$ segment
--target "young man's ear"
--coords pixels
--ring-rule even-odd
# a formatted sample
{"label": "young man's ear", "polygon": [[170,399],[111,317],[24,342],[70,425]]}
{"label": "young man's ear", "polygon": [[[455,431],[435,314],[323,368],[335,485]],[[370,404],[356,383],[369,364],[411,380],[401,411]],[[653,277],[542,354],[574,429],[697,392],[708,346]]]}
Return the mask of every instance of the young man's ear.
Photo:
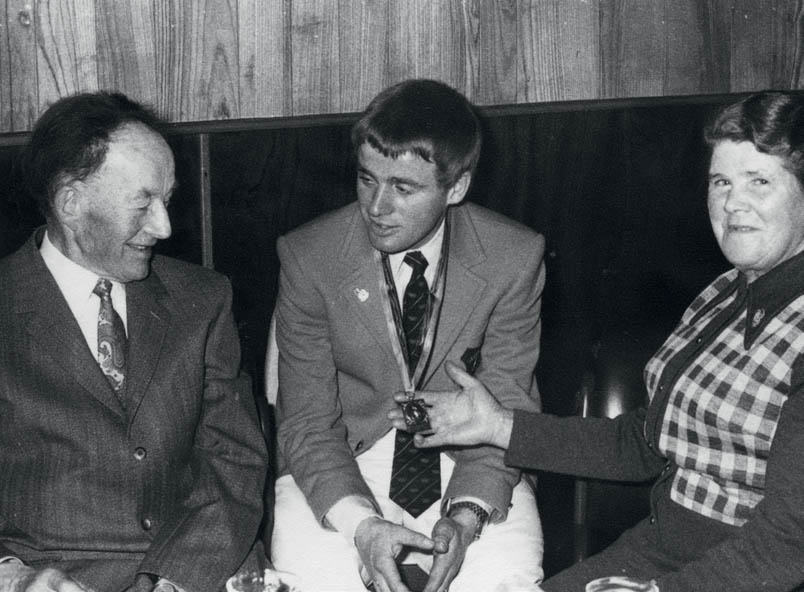
{"label": "young man's ear", "polygon": [[447,199],[447,205],[457,205],[463,200],[470,186],[472,176],[470,172],[466,170],[459,178],[452,187],[448,190]]}

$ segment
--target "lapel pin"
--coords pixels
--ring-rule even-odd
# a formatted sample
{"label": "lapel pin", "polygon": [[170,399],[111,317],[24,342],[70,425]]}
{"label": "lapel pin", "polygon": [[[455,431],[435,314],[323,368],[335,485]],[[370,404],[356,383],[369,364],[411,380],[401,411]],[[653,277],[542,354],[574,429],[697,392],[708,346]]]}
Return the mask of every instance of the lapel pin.
{"label": "lapel pin", "polygon": [[360,301],[360,302],[364,302],[368,299],[369,295],[369,293],[365,290],[361,288],[355,288],[354,291],[355,294]]}

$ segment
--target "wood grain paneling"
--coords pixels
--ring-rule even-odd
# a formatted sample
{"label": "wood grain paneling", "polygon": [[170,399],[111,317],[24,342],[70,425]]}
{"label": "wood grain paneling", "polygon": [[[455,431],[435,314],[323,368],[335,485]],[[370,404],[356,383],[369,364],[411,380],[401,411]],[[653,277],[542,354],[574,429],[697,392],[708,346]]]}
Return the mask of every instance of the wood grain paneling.
{"label": "wood grain paneling", "polygon": [[237,13],[237,0],[182,0],[182,19],[185,24],[182,37],[182,52],[184,57],[181,70],[183,83],[180,120],[228,119],[239,116],[239,55],[237,39],[238,24]]}
{"label": "wood grain paneling", "polygon": [[339,64],[342,111],[360,111],[387,85],[386,76],[389,58],[386,43],[389,25],[388,0],[339,0]]}
{"label": "wood grain paneling", "polygon": [[659,96],[663,94],[665,76],[668,66],[666,57],[666,24],[664,0],[607,0],[601,3],[600,20],[600,36],[602,79],[601,97],[606,98],[633,96]]}
{"label": "wood grain paneling", "polygon": [[731,68],[732,90],[739,91],[773,88],[777,89],[794,88],[801,80],[802,45],[804,45],[804,2],[800,0],[789,0],[785,3],[772,0],[735,0],[732,15],[732,59]]}
{"label": "wood grain paneling", "polygon": [[667,95],[688,94],[725,93],[730,91],[730,72],[731,0],[674,0],[667,7],[665,12],[667,21],[667,69],[663,94]]}
{"label": "wood grain paneling", "polygon": [[95,16],[97,28],[97,59],[99,87],[104,88],[114,88],[149,104],[153,104],[153,94],[155,90],[154,65],[148,58],[148,48],[137,44],[137,40],[153,38],[153,29],[135,28],[132,12],[137,6],[121,3],[96,2],[95,6],[96,12]]}
{"label": "wood grain paneling", "polygon": [[174,122],[358,112],[384,87],[410,77],[430,77],[449,83],[478,105],[715,93],[804,87],[804,0],[335,0],[5,0],[0,10],[0,133],[29,129],[42,106],[64,95],[100,87],[116,89],[151,105]]}
{"label": "wood grain paneling", "polygon": [[293,0],[290,29],[292,61],[292,75],[293,115],[339,112],[341,101],[339,71],[338,3],[332,0]]}
{"label": "wood grain paneling", "polygon": [[38,95],[36,70],[35,30],[34,23],[33,0],[11,0],[0,4],[0,81],[0,132],[11,131],[21,131],[29,129],[38,114]]}
{"label": "wood grain paneling", "polygon": [[37,55],[38,99],[40,109],[61,97],[78,92],[96,90],[99,86],[98,82],[96,26],[94,0],[38,0],[34,5],[36,9],[34,19],[36,30]]}
{"label": "wood grain paneling", "polygon": [[[533,2],[522,0],[519,4],[518,21],[519,25],[518,36],[521,68],[517,84],[517,102],[533,102],[581,99],[600,95],[600,45],[599,22],[600,8],[598,0],[583,2],[563,2],[559,0],[549,0],[542,2]],[[618,42],[618,50],[630,51],[629,47],[621,48]]]}
{"label": "wood grain paneling", "polygon": [[468,10],[467,5],[459,0],[446,0],[435,2],[424,0],[410,0],[403,2],[395,0],[390,5],[389,56],[389,84],[409,78],[420,77],[441,80],[471,96],[466,73],[467,55],[467,33],[465,29],[464,10]]}
{"label": "wood grain paneling", "polygon": [[239,0],[238,9],[240,105],[240,117],[272,117],[291,113],[292,106],[291,83],[291,68],[289,46],[290,39],[286,33],[290,19],[290,0]]}
{"label": "wood grain paneling", "polygon": [[471,95],[477,104],[500,104],[517,102],[517,28],[518,0],[501,0],[497,2],[485,2],[481,0],[475,0],[467,15],[469,19],[466,30],[470,40],[467,44]]}

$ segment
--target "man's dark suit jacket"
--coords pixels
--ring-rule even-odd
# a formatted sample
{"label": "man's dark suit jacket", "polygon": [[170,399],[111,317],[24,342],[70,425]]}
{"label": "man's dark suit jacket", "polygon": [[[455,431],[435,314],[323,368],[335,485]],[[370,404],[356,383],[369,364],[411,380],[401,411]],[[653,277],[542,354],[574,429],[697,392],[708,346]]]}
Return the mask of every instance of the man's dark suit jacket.
{"label": "man's dark suit jacket", "polygon": [[248,379],[239,373],[240,348],[231,312],[231,288],[226,279],[213,271],[157,255],[148,278],[126,286],[129,341],[127,365],[126,412],[104,377],[51,273],[40,256],[35,235],[17,252],[0,262],[0,555],[13,555],[36,567],[54,566],[99,591],[121,590],[131,584],[137,572],[157,573],[192,592],[219,590],[248,554],[260,522],[267,458]]}

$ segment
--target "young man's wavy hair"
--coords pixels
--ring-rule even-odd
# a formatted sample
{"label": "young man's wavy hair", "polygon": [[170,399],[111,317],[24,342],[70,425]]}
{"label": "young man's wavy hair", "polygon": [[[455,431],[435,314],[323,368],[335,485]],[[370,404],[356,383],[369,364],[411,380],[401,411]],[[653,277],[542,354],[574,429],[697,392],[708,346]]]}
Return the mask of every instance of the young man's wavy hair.
{"label": "young man's wavy hair", "polygon": [[351,131],[352,146],[356,152],[365,142],[387,157],[396,158],[403,153],[410,152],[436,165],[436,177],[442,188],[451,188],[466,171],[472,174],[476,167],[481,147],[481,130],[479,121],[471,105],[465,97],[444,83],[425,79],[414,79],[401,82],[382,91],[369,105]]}

